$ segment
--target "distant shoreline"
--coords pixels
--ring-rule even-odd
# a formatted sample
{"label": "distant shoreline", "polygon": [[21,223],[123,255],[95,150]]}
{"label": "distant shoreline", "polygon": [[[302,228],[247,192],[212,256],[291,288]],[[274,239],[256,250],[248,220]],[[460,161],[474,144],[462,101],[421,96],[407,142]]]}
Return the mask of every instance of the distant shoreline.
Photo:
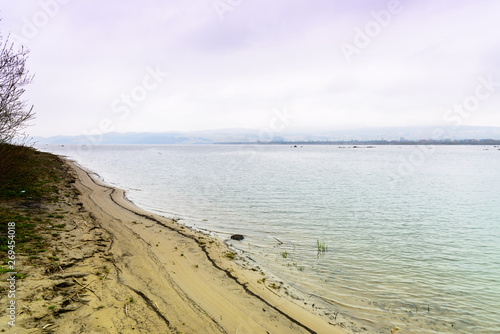
{"label": "distant shoreline", "polygon": [[438,127],[434,126],[414,127],[384,127],[349,129],[307,130],[277,129],[270,126],[266,128],[253,129],[241,128],[218,129],[197,131],[170,131],[148,132],[97,132],[93,134],[67,135],[59,135],[47,137],[33,137],[34,141],[43,144],[84,144],[88,145],[111,144],[146,144],[150,145],[169,144],[199,145],[214,144],[245,144],[250,145],[263,142],[274,144],[334,144],[348,144],[352,142],[367,143],[371,145],[387,145],[400,144],[405,145],[424,144],[447,145],[489,144],[500,145],[500,127],[468,126],[454,127],[448,126]]}
{"label": "distant shoreline", "polygon": [[404,141],[388,141],[384,140],[364,141],[353,140],[345,141],[287,141],[283,142],[279,141],[265,142],[235,142],[225,143],[227,142],[213,143],[219,145],[375,145],[379,146],[386,145],[398,146],[405,145],[430,145],[451,146],[449,145],[458,146],[474,145],[493,146],[491,145],[500,147],[500,140],[486,139],[474,140],[476,139],[468,139],[464,140],[426,140]]}

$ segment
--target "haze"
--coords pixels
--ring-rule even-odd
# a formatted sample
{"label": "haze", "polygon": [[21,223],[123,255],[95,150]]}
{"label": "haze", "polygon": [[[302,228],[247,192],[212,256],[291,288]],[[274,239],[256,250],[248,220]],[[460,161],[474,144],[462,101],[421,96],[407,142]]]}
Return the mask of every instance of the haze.
{"label": "haze", "polygon": [[294,1],[229,0],[175,1],[156,0],[134,1],[94,1],[43,0],[35,2],[1,0],[0,27],[4,39],[10,31],[10,40],[30,48],[29,70],[35,75],[34,83],[28,87],[26,97],[35,107],[37,117],[28,133],[35,136],[77,135],[100,132],[142,132],[191,131],[228,128],[267,129],[279,114],[283,117],[278,130],[294,131],[360,128],[382,126],[500,126],[500,68],[499,1],[367,1],[298,0]]}

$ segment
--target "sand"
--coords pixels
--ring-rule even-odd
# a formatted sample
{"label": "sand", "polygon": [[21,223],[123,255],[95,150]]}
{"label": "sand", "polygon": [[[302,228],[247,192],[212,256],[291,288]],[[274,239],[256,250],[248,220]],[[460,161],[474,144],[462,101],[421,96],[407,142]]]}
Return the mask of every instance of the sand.
{"label": "sand", "polygon": [[192,230],[172,220],[146,212],[127,200],[123,191],[104,184],[96,177],[73,162],[67,161],[76,179],[73,185],[81,195],[64,203],[54,204],[68,212],[66,229],[54,243],[60,258],[58,270],[50,273],[31,269],[29,277],[18,284],[19,305],[15,328],[10,328],[4,320],[0,325],[0,331],[16,333],[338,333],[346,333],[341,324],[315,313],[313,307],[291,297],[285,286],[270,279],[259,269],[242,266],[241,255],[229,249],[218,238]]}

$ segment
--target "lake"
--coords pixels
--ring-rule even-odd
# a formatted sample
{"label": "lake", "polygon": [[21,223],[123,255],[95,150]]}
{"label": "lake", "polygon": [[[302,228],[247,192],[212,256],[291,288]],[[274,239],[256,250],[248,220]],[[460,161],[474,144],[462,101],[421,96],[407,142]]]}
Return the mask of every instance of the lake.
{"label": "lake", "polygon": [[[203,145],[196,146],[150,145],[56,146],[39,145],[38,149],[68,156],[98,174],[108,183],[126,190],[128,198],[141,207],[164,216],[181,218],[181,223],[206,231],[213,231],[223,238],[236,233],[245,235],[245,241],[232,243],[267,270],[306,294],[318,295],[332,301],[331,310],[356,319],[372,333],[388,333],[392,327],[399,327],[403,333],[500,333],[500,149],[492,146],[386,146],[368,147],[306,145],[295,147],[288,145]],[[318,252],[318,242],[327,248],[325,252]]]}

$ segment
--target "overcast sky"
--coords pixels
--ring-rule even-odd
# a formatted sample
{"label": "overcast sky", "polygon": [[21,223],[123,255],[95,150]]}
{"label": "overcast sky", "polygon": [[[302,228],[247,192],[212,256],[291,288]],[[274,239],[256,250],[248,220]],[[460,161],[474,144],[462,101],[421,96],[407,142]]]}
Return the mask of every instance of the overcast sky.
{"label": "overcast sky", "polygon": [[244,127],[263,130],[271,125],[285,131],[416,125],[473,125],[500,126],[500,0],[422,0],[418,1],[344,0],[144,0],[140,1],[54,0],[26,1],[0,0],[1,33],[4,38],[11,32],[11,40],[26,46],[31,50],[28,67],[36,80],[27,88],[26,97],[35,106],[36,118],[28,132],[33,135],[50,136],[115,131],[181,131]]}

